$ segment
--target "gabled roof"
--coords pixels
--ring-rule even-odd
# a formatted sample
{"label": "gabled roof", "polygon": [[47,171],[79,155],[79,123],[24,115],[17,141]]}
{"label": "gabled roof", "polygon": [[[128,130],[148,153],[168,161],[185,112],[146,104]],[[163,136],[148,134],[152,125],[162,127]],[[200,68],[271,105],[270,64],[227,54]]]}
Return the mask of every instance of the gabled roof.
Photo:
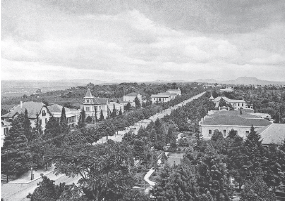
{"label": "gabled roof", "polygon": [[86,93],[85,98],[87,97],[88,98],[93,98],[92,94],[91,93],[90,88],[88,88]]}
{"label": "gabled roof", "polygon": [[126,94],[125,96],[135,96],[135,97],[139,94],[135,92],[131,92],[133,93]]}
{"label": "gabled roof", "polygon": [[20,105],[15,106],[11,109],[9,113],[6,114],[1,116],[1,117],[6,118],[11,118],[15,116],[17,114],[24,113],[26,108],[27,110],[29,119],[30,118],[35,118],[37,117],[36,114],[39,114],[40,111],[45,104],[41,102],[37,102],[29,101],[30,102],[26,102],[22,103],[22,109]]}
{"label": "gabled roof", "polygon": [[271,125],[261,128],[257,131],[261,136],[262,140],[262,144],[271,144],[273,143],[279,145],[285,140],[285,124],[272,123]]}

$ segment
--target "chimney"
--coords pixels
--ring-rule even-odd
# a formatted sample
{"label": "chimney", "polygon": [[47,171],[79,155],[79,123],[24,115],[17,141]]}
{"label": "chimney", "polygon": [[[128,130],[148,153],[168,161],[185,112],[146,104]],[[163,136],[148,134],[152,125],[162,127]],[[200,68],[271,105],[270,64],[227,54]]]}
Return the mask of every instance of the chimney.
{"label": "chimney", "polygon": [[20,102],[20,106],[22,110],[22,108],[23,104],[21,100]]}

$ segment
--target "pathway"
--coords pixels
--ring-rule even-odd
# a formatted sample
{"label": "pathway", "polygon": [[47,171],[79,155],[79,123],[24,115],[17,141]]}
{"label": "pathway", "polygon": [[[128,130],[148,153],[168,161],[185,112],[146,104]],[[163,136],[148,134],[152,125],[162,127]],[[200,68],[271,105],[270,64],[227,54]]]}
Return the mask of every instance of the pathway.
{"label": "pathway", "polygon": [[112,140],[118,142],[122,141],[122,139],[126,133],[127,133],[132,130],[135,133],[133,134],[137,134],[141,126],[144,128],[146,128],[148,124],[152,121],[155,122],[158,118],[160,119],[164,117],[166,115],[170,115],[172,111],[172,110],[176,110],[177,108],[181,107],[194,100],[200,97],[206,93],[204,92],[201,93],[186,100],[174,106],[164,110],[152,116],[148,119],[142,120],[136,123],[132,126],[126,127],[124,131],[119,131],[118,134],[112,135],[114,136],[103,137],[99,140],[96,142],[99,144],[107,142],[107,138]]}

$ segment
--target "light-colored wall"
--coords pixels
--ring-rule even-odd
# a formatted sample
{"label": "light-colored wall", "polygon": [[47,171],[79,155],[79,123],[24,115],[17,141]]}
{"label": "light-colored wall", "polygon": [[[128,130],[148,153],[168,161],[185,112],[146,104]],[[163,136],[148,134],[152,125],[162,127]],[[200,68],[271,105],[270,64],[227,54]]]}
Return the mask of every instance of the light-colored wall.
{"label": "light-colored wall", "polygon": [[[162,97],[153,97],[151,98],[152,102],[153,103],[155,103],[160,102],[158,103],[162,102],[161,103],[170,101],[171,99],[171,97],[164,97],[166,98]],[[161,102],[160,100],[161,98]]]}
{"label": "light-colored wall", "polygon": [[[125,95],[124,97],[123,95],[123,101],[124,101],[130,102],[131,106],[132,104],[135,100],[136,96],[129,96]],[[138,94],[137,97],[139,100],[142,105],[142,95]]]}
{"label": "light-colored wall", "polygon": [[[41,127],[42,131],[44,131],[46,127],[47,122],[46,124],[46,122],[47,121],[48,123],[50,116],[51,118],[51,116],[48,111],[47,109],[48,108],[43,106],[41,110],[40,111],[38,118],[40,121],[41,119]],[[35,127],[36,125],[36,119],[32,121],[30,119],[31,123],[31,127]],[[46,115],[44,115],[43,116],[42,111],[45,111]],[[45,122],[45,118],[46,120]]]}
{"label": "light-colored wall", "polygon": [[[247,130],[250,134],[250,126],[234,126],[228,125],[230,126],[220,125],[209,125],[211,126],[205,125],[200,125],[200,129],[202,136],[203,134],[203,139],[211,139],[211,137],[216,129],[218,129],[221,133],[222,131],[223,136],[226,137],[228,136],[230,130],[231,131],[233,129],[237,131],[239,136],[246,138],[247,134],[246,132]],[[262,127],[259,127],[255,127],[254,125],[255,131]],[[213,133],[209,134],[209,130],[213,131],[211,132]],[[226,135],[224,134],[224,130],[226,130]]]}

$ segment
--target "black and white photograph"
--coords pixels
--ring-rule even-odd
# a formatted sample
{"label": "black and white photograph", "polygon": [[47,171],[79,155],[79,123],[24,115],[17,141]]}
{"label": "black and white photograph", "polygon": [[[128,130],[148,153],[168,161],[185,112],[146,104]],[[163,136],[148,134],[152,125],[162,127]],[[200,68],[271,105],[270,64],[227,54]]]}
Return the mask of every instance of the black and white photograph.
{"label": "black and white photograph", "polygon": [[285,0],[1,0],[1,201],[216,201],[285,201]]}

